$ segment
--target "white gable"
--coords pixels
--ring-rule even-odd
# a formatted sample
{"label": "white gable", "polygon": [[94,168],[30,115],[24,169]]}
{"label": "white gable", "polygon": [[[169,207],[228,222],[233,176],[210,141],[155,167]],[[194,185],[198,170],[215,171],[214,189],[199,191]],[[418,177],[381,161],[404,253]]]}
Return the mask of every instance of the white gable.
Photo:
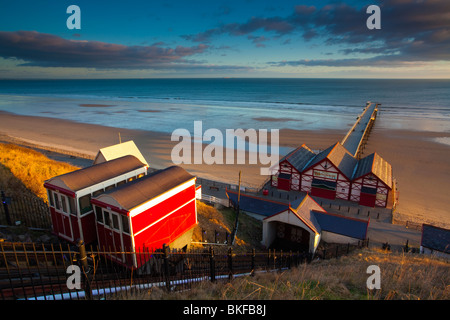
{"label": "white gable", "polygon": [[148,166],[147,162],[135,144],[131,139],[130,141],[125,142],[111,146],[100,149],[96,156],[93,164],[96,164],[112,160],[127,155],[132,155]]}

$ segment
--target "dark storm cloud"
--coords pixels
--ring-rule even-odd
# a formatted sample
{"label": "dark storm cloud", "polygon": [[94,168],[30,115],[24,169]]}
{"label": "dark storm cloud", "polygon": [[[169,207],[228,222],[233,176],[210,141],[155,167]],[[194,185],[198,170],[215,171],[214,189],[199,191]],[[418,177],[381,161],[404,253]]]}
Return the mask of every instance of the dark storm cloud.
{"label": "dark storm cloud", "polygon": [[145,46],[128,46],[95,41],[68,40],[54,35],[30,31],[4,32],[0,31],[0,56],[4,58],[13,58],[26,61],[21,65],[34,66],[59,67],[82,67],[103,69],[104,68],[158,68],[172,66],[182,63],[188,63],[187,57],[203,52],[208,49],[207,45],[201,44],[190,47],[178,46],[174,48],[162,48],[157,45]]}
{"label": "dark storm cloud", "polygon": [[[296,33],[301,35],[305,40],[320,39],[327,45],[338,45],[344,47],[340,52],[350,56],[358,54],[358,58],[352,58],[336,60],[335,66],[369,63],[378,65],[382,60],[389,65],[396,64],[400,65],[404,61],[425,61],[450,60],[450,0],[382,0],[369,3],[379,5],[381,9],[381,30],[369,30],[366,26],[366,21],[369,16],[366,11],[368,5],[358,8],[349,5],[345,3],[333,3],[320,7],[299,5],[294,7],[291,15],[284,17],[270,17],[260,18],[254,17],[242,23],[230,23],[192,35],[182,36],[186,39],[199,42],[209,42],[216,36],[224,34],[235,36],[247,35],[248,39],[253,40],[252,33],[256,31],[272,32],[279,36]],[[315,65],[333,65],[332,60],[316,60]],[[373,56],[368,58],[360,58],[365,54]],[[306,60],[300,60],[303,66]]]}

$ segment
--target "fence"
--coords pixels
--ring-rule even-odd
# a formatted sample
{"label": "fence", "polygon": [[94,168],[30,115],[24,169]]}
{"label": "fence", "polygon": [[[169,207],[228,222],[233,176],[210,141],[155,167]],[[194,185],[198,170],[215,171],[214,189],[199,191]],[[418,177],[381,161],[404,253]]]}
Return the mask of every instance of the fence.
{"label": "fence", "polygon": [[12,225],[19,224],[34,228],[51,229],[51,219],[48,205],[41,199],[34,197],[20,196],[22,197],[9,197],[1,190],[1,197],[2,203],[0,206],[0,224],[7,225]]}
{"label": "fence", "polygon": [[[0,242],[0,299],[5,300],[27,299],[36,300],[121,299],[131,295],[148,294],[149,288],[160,287],[172,291],[189,289],[192,285],[201,281],[213,281],[228,280],[241,275],[251,275],[257,272],[268,272],[288,269],[311,260],[311,256],[303,252],[287,252],[270,250],[266,252],[258,252],[254,250],[244,253],[236,253],[229,247],[212,247],[184,252],[169,251],[167,247],[153,252],[145,249],[135,252],[93,249],[87,250],[81,242],[77,247],[58,245],[49,245],[30,243],[10,243]],[[340,245],[318,251],[314,257],[327,259],[341,256],[365,244],[361,242],[358,246],[352,245]],[[113,261],[121,257],[126,261],[132,258],[141,267],[137,268],[126,267]],[[76,266],[80,269],[80,286],[77,287],[73,277]]]}

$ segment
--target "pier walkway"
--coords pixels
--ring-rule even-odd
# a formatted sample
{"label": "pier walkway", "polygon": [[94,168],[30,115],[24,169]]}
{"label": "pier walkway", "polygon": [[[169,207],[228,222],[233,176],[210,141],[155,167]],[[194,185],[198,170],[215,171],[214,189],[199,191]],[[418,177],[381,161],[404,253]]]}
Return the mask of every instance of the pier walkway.
{"label": "pier walkway", "polygon": [[355,123],[350,129],[346,135],[340,143],[354,156],[359,160],[364,145],[368,138],[371,129],[375,121],[378,109],[379,104],[377,103],[368,102],[362,113],[357,119]]}

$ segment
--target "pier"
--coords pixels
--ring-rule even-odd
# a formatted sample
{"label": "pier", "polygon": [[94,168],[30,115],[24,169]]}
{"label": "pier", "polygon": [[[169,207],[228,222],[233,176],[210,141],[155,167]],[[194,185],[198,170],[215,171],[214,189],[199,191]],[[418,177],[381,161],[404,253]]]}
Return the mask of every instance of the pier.
{"label": "pier", "polygon": [[378,110],[379,103],[367,102],[366,106],[364,110],[355,123],[350,129],[346,135],[341,142],[341,143],[355,158],[360,159],[361,154],[365,144],[367,140],[376,118]]}

